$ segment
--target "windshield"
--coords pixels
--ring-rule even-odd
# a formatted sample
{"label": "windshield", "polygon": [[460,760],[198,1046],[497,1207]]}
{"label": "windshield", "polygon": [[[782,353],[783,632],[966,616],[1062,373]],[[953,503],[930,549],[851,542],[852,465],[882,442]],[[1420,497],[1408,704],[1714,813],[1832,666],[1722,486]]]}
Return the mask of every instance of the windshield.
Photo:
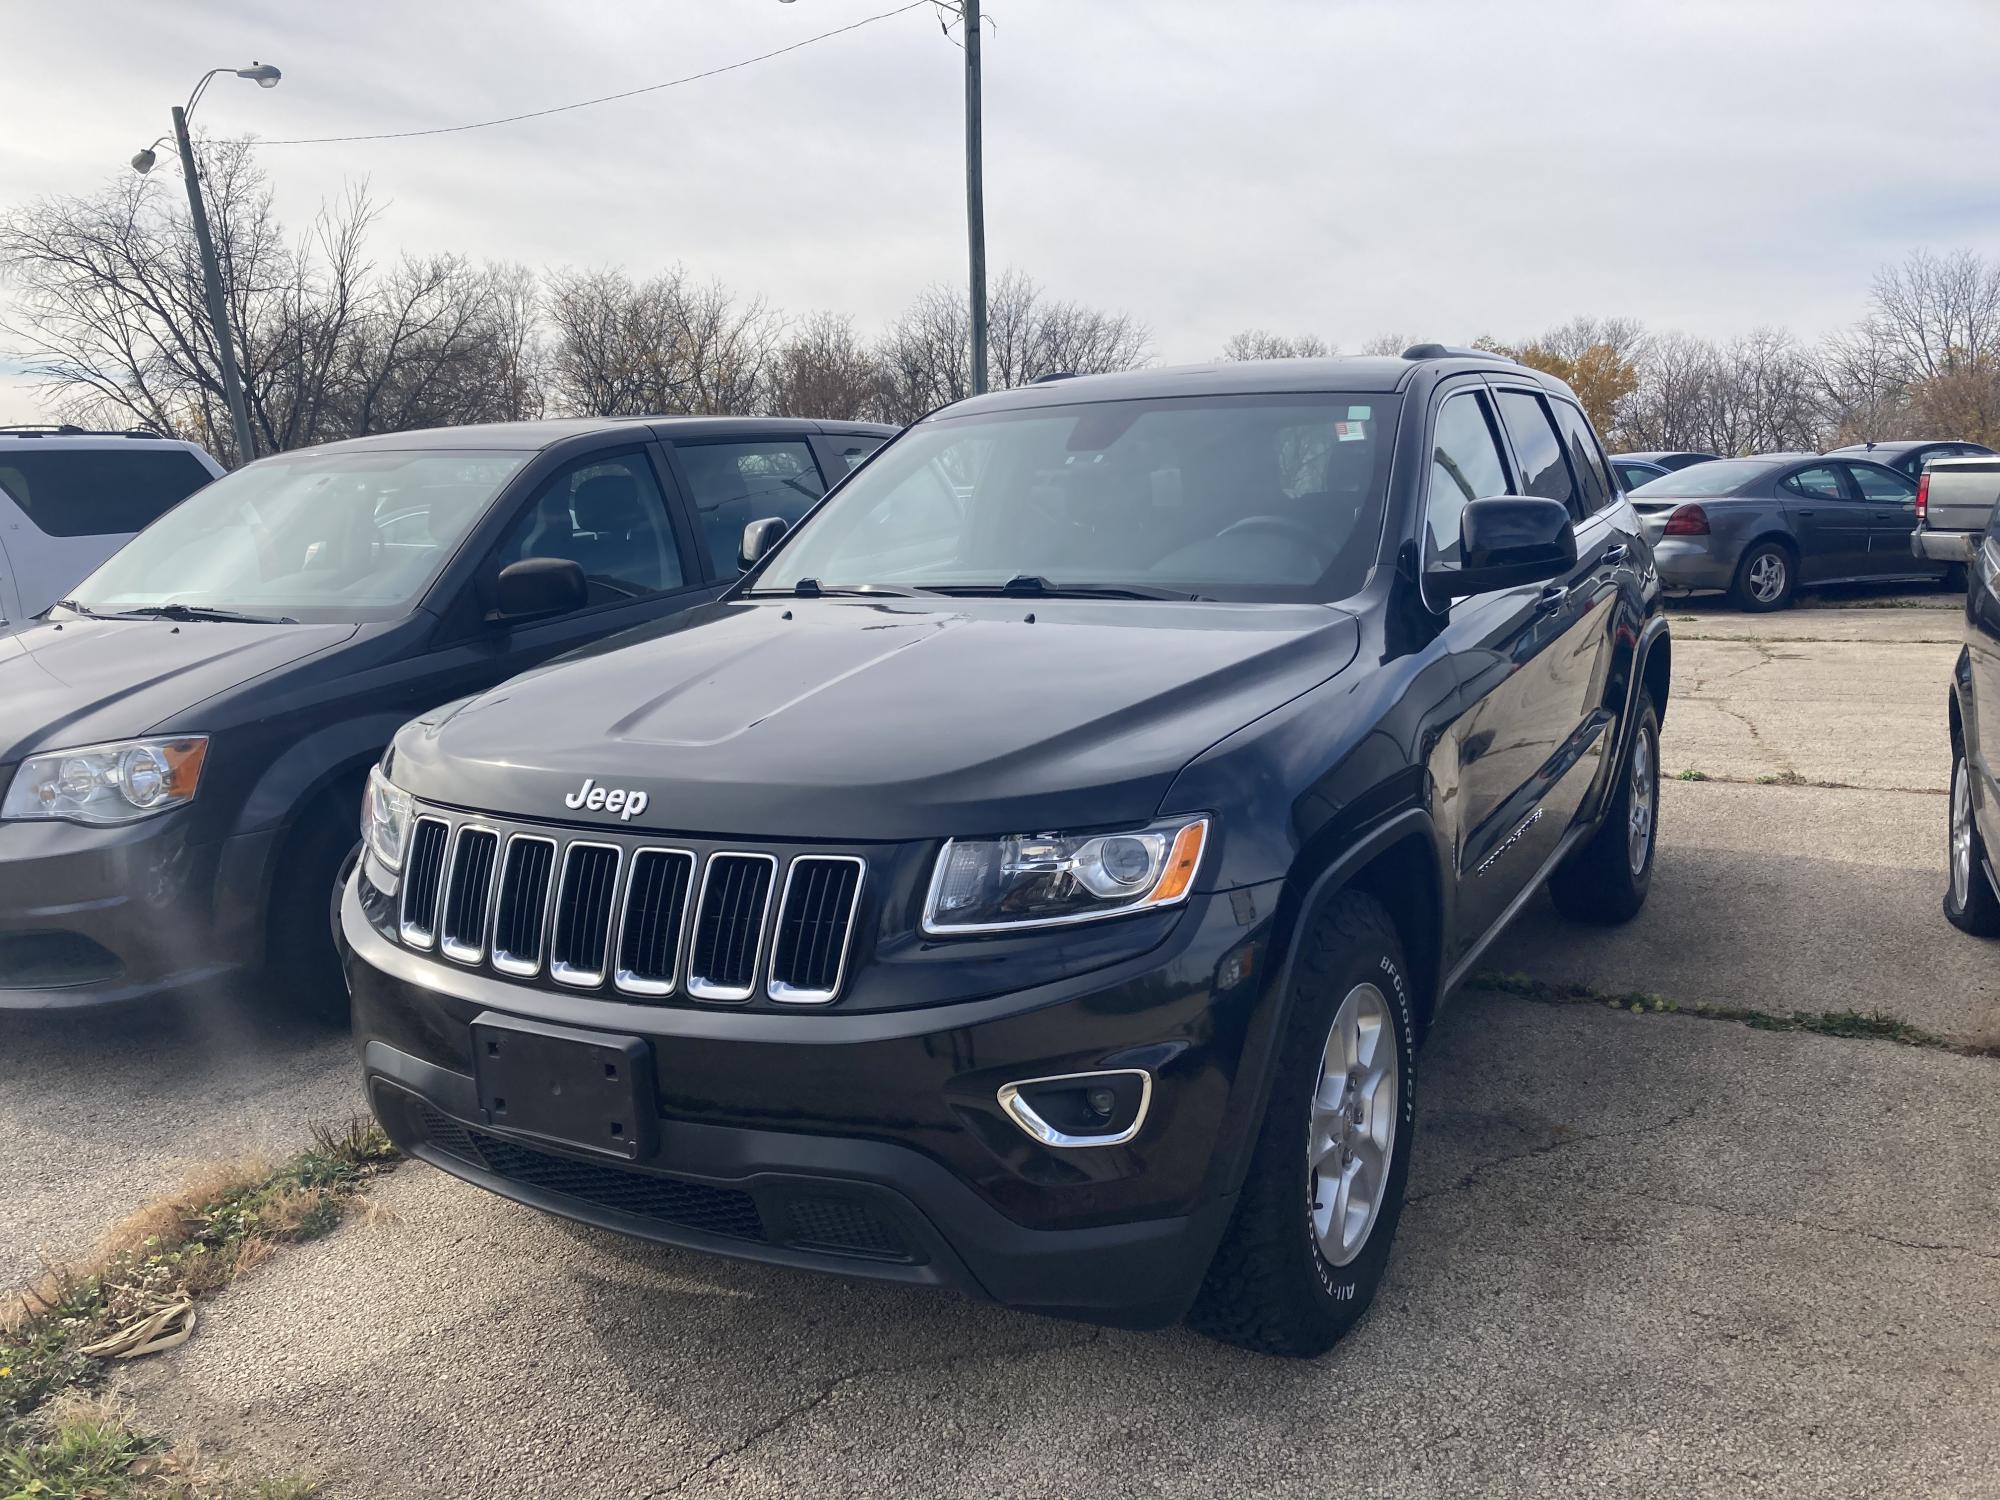
{"label": "windshield", "polygon": [[860,471],[795,533],[756,581],[753,592],[870,587],[978,591],[1028,584],[1022,591],[1104,590],[1236,600],[1340,598],[1359,589],[1374,561],[1380,534],[1387,467],[1401,398],[1390,392],[1102,402],[938,418],[913,428]]}
{"label": "windshield", "polygon": [[531,456],[526,452],[416,451],[316,453],[309,450],[259,461],[212,483],[140,533],[71,593],[74,604],[101,615],[170,607],[237,612],[263,617],[331,621],[395,618],[409,612],[503,483]]}
{"label": "windshield", "polygon": [[1767,461],[1751,460],[1720,460],[1699,463],[1652,480],[1630,491],[1632,499],[1661,498],[1710,498],[1730,495],[1749,481],[1767,473],[1775,466]]}

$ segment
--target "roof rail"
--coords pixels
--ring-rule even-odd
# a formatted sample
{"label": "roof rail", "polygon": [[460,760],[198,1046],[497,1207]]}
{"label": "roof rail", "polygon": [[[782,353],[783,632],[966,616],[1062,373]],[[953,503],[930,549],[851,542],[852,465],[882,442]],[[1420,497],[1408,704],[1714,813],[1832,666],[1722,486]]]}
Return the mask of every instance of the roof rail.
{"label": "roof rail", "polygon": [[1076,371],[1052,371],[1034,377],[1028,384],[1036,385],[1064,380],[1078,377]]}
{"label": "roof rail", "polygon": [[1408,360],[1425,360],[1455,357],[1489,359],[1511,363],[1519,363],[1510,356],[1498,351],[1448,345],[1432,342],[1412,344],[1404,350],[1401,357]]}
{"label": "roof rail", "polygon": [[58,424],[16,424],[0,425],[0,436],[43,437],[62,437],[85,436],[120,437],[159,440],[165,436],[151,428],[139,427],[119,430],[101,429],[87,429],[75,424],[62,423]]}

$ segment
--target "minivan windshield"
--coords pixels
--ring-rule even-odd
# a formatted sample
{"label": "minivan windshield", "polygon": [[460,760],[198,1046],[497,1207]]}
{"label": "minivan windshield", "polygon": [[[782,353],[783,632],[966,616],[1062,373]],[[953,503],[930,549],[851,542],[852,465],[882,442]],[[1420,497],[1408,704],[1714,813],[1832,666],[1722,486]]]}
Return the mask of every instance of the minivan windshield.
{"label": "minivan windshield", "polygon": [[864,466],[793,534],[752,585],[751,593],[913,590],[1254,600],[1323,600],[1344,597],[1362,586],[1378,550],[1389,460],[1401,398],[1392,392],[1226,396],[1091,402],[943,416],[915,426]]}
{"label": "minivan windshield", "polygon": [[141,532],[74,590],[68,602],[87,612],[106,615],[171,611],[194,619],[205,613],[310,621],[393,619],[408,613],[508,478],[532,455],[526,452],[379,450],[318,453],[306,450],[259,461],[213,482]]}

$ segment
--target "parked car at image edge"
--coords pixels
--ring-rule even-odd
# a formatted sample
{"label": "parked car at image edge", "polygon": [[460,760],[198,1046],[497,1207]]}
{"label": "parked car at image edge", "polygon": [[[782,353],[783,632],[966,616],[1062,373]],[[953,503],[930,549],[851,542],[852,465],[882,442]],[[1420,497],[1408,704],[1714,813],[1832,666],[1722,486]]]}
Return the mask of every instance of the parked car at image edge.
{"label": "parked car at image edge", "polygon": [[1965,644],[1955,663],[1947,709],[1953,763],[1948,808],[1947,843],[1948,880],[1942,904],[1947,920],[1964,931],[1981,937],[2000,937],[2000,875],[1990,851],[2000,843],[2000,766],[1994,755],[2000,744],[2000,511],[1989,500],[1985,521],[1973,544],[1967,591]]}
{"label": "parked car at image edge", "polygon": [[1946,564],[1953,575],[1963,579],[2000,495],[2000,454],[1940,459],[1927,464],[1919,478],[1915,509],[1916,528],[1911,535],[1912,553],[1918,558]]}
{"label": "parked car at image edge", "polygon": [[1948,566],[1912,556],[1910,537],[1915,521],[1916,483],[1882,464],[1805,454],[1768,454],[1702,463],[1640,486],[1629,497],[1645,526],[1662,582],[1671,588],[1726,591],[1735,607],[1756,613],[1786,607],[1799,588],[1841,583],[1941,579]]}
{"label": "parked car at image edge", "polygon": [[140,534],[37,621],[0,643],[0,1011],[149,1000],[268,964],[278,982],[273,1005],[346,1013],[329,909],[337,872],[354,851],[363,780],[395,729],[415,714],[599,638],[713,598],[736,574],[736,542],[746,518],[797,515],[893,429],[784,419],[578,419],[387,434],[277,455],[220,478]]}
{"label": "parked car at image edge", "polygon": [[1993,450],[1979,443],[1957,440],[1911,440],[1856,444],[1828,450],[1827,456],[1866,459],[1894,469],[1914,482],[1929,464],[1938,459],[1971,455],[1991,455]]}
{"label": "parked car at image edge", "polygon": [[506,1197],[637,1236],[757,1260],[958,1290],[1041,1311],[1149,1327],[1188,1315],[1209,1333],[1272,1353],[1318,1354],[1363,1314],[1383,1277],[1410,1167],[1415,1047],[1492,938],[1544,884],[1572,917],[1615,923],[1638,911],[1651,881],[1670,642],[1647,543],[1568,387],[1492,356],[1421,345],[1403,359],[1287,360],[1068,379],[960,402],[909,428],[772,549],[776,521],[746,529],[752,574],[725,599],[428,715],[399,732],[369,786],[366,853],[342,900],[356,1026],[372,1108],[404,1150]]}
{"label": "parked car at image edge", "polygon": [[55,427],[0,427],[0,637],[38,616],[142,528],[223,472],[214,459],[194,443],[163,438],[149,431],[93,432],[67,425]]}

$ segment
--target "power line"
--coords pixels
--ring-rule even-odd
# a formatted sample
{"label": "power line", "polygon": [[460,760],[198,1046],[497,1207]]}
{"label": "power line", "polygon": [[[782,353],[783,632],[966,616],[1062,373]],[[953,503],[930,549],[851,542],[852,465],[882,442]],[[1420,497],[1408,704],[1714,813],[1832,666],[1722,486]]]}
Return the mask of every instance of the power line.
{"label": "power line", "polygon": [[461,125],[375,134],[256,141],[258,146],[273,146],[378,141],[465,132],[573,111],[692,83],[757,64],[889,18],[932,4],[934,0],[914,0],[908,4],[881,12],[760,55],[649,86],[544,109]]}

